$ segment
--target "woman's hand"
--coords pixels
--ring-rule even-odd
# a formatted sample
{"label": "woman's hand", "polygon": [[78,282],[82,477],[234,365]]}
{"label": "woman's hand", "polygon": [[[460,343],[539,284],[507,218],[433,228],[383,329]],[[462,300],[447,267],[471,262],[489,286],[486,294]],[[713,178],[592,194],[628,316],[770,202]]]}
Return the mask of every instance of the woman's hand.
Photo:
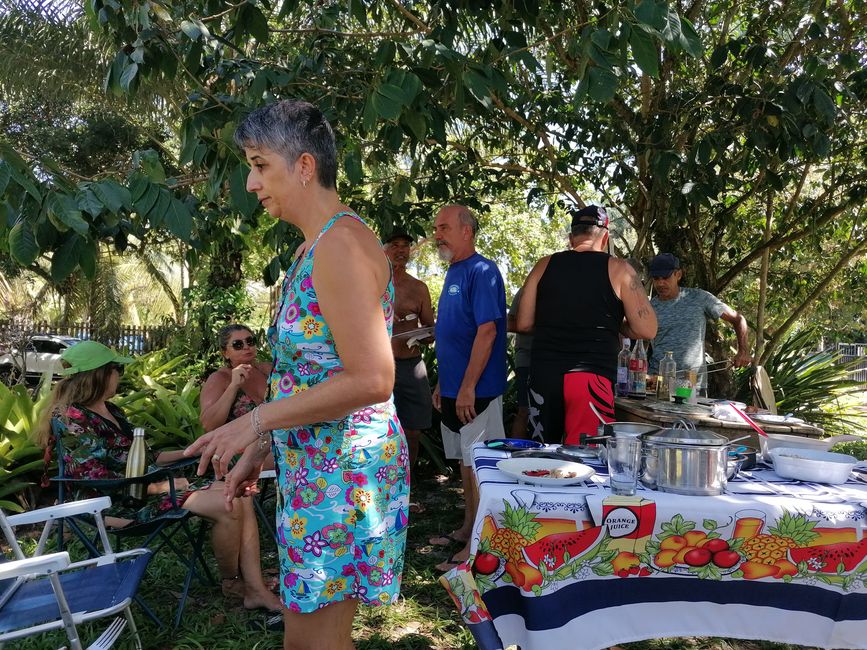
{"label": "woman's hand", "polygon": [[216,478],[220,480],[225,476],[233,456],[255,441],[257,437],[252,428],[252,413],[234,420],[200,437],[191,445],[184,450],[184,456],[202,455],[197,470],[197,475],[204,475],[209,463],[213,466]]}
{"label": "woman's hand", "polygon": [[240,364],[231,370],[231,375],[230,386],[234,388],[240,387],[246,379],[253,367],[249,364]]}
{"label": "woman's hand", "polygon": [[240,497],[250,497],[258,492],[257,482],[263,466],[263,461],[267,458],[270,447],[266,447],[264,454],[258,448],[259,444],[252,444],[245,449],[242,455],[225,478],[225,487],[224,492],[226,500],[226,509],[232,512],[234,499]]}

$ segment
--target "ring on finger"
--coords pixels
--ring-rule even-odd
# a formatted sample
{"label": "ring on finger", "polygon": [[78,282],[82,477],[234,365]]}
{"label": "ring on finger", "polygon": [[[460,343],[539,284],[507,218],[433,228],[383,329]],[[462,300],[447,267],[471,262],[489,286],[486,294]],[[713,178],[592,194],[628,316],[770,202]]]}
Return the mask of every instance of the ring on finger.
{"label": "ring on finger", "polygon": [[213,454],[212,457],[212,461],[216,461],[219,462],[220,460],[220,456],[216,454]]}

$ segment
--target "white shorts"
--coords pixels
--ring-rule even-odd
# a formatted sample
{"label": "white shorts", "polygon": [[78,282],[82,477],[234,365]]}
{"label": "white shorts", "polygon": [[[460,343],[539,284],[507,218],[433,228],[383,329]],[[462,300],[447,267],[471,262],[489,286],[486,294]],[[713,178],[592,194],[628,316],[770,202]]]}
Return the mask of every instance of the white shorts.
{"label": "white shorts", "polygon": [[502,395],[491,401],[485,409],[470,423],[461,427],[460,432],[454,432],[444,424],[440,424],[445,455],[446,459],[459,459],[466,466],[471,467],[473,462],[472,451],[473,446],[477,443],[492,439],[505,438],[505,434],[502,415],[502,407],[503,399]]}

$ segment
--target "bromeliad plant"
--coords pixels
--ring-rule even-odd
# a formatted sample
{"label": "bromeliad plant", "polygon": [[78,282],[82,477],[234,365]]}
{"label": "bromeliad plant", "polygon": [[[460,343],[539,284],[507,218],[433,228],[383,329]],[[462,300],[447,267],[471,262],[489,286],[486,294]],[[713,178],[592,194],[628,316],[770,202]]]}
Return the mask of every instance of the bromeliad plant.
{"label": "bromeliad plant", "polygon": [[[861,385],[848,377],[859,361],[845,362],[837,351],[815,349],[820,334],[814,329],[805,329],[795,333],[780,345],[766,363],[765,368],[769,375],[776,398],[777,412],[781,414],[791,413],[823,428],[829,434],[857,432],[863,428],[859,413],[852,408],[846,396],[861,389]],[[751,369],[746,369],[735,375],[738,386],[738,400],[751,401],[749,379],[752,374]]]}

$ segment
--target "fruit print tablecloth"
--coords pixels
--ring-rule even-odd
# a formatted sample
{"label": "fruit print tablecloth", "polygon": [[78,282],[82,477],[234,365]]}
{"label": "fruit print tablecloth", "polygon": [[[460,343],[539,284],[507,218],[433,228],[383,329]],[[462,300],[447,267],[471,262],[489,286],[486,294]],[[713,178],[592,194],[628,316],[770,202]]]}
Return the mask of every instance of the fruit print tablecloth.
{"label": "fruit print tablecloth", "polygon": [[579,486],[548,488],[518,484],[496,469],[496,462],[508,454],[477,446],[474,456],[481,496],[470,560],[440,578],[482,650],[493,650],[516,644],[523,650],[569,648],[589,650],[642,639],[682,636],[715,636],[767,640],[828,648],[867,648],[867,483],[854,481],[842,486],[823,486],[782,480],[767,468],[759,468],[730,483],[726,494],[718,497],[689,497],[640,489],[634,497],[614,497],[607,489],[603,466],[595,466],[598,474]]}

